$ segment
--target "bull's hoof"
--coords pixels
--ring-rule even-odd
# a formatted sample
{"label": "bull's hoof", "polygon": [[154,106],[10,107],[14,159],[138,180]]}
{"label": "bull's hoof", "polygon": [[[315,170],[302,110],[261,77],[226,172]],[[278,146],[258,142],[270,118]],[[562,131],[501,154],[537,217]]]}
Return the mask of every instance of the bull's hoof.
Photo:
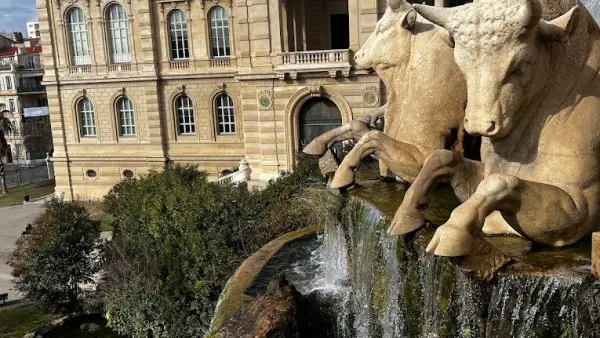
{"label": "bull's hoof", "polygon": [[345,188],[350,186],[354,183],[355,175],[353,170],[349,168],[344,166],[340,166],[337,170],[335,174],[331,183],[331,189],[340,189]]}
{"label": "bull's hoof", "polygon": [[465,256],[471,253],[473,246],[473,237],[468,231],[461,227],[445,224],[438,228],[433,238],[428,245],[426,249],[427,252],[438,256],[449,257],[458,257]]}
{"label": "bull's hoof", "polygon": [[311,141],[302,151],[304,153],[308,155],[321,156],[326,153],[328,149],[326,144],[322,143],[315,139],[315,140]]}
{"label": "bull's hoof", "polygon": [[394,218],[391,223],[391,225],[388,229],[388,234],[394,236],[406,235],[419,229],[425,224],[425,219],[423,215],[417,210],[413,208],[406,208],[406,210],[401,206],[396,213]]}

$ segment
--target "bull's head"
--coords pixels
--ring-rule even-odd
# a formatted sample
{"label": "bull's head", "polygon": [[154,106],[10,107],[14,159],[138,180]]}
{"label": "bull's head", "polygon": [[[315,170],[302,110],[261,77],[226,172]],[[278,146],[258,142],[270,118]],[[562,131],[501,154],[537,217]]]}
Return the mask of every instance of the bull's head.
{"label": "bull's head", "polygon": [[411,31],[415,24],[417,18],[417,14],[410,4],[403,0],[389,0],[387,9],[384,15],[377,24],[374,31],[368,39],[365,44],[355,55],[356,66],[366,69],[372,68],[381,76],[385,70],[408,61],[410,54],[411,39],[412,35]]}
{"label": "bull's head", "polygon": [[455,59],[467,82],[468,103],[465,115],[465,129],[472,134],[477,134],[495,139],[503,138],[511,131],[514,124],[520,117],[519,113],[539,95],[543,89],[549,74],[549,42],[566,40],[576,25],[578,6],[551,22],[541,21],[542,8],[538,0],[487,1],[483,0],[472,4],[451,8],[445,8],[415,5],[415,9],[425,18],[447,30],[453,38],[455,47]]}

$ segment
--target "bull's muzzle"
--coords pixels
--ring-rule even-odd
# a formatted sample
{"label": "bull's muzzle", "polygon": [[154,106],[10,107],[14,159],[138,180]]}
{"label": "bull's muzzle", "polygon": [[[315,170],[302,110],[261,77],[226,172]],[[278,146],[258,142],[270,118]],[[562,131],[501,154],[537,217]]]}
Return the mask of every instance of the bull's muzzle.
{"label": "bull's muzzle", "polygon": [[492,137],[499,133],[500,126],[498,122],[494,120],[490,121],[478,120],[473,120],[465,118],[464,121],[464,125],[465,129],[469,134],[474,135],[478,135],[486,137]]}

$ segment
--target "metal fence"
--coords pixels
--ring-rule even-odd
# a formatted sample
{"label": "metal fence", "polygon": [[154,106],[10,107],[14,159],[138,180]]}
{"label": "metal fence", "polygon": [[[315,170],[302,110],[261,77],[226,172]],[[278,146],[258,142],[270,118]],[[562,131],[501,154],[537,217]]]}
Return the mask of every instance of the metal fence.
{"label": "metal fence", "polygon": [[5,177],[6,183],[8,187],[13,187],[31,183],[43,181],[49,179],[48,174],[48,169],[46,165],[42,165],[38,166],[32,167],[27,167],[5,166]]}

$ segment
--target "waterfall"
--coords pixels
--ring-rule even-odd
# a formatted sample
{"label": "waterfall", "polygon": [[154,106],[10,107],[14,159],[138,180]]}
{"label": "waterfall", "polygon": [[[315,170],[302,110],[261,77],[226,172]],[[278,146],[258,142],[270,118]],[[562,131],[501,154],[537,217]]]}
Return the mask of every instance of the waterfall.
{"label": "waterfall", "polygon": [[383,249],[384,261],[386,265],[386,294],[385,309],[381,319],[381,323],[383,334],[382,338],[396,338],[401,336],[405,330],[403,314],[401,312],[400,306],[402,299],[399,292],[404,288],[404,280],[400,278],[399,269],[400,268],[397,254],[398,246],[398,239],[394,237],[389,236],[385,233],[383,233],[380,240],[380,243]]}
{"label": "waterfall", "polygon": [[[316,272],[304,283],[297,285],[299,291],[316,299],[316,306],[333,328],[320,332],[322,338],[535,338],[553,337],[562,338],[600,337],[600,286],[581,265],[551,271],[547,269],[533,269],[526,264],[513,264],[514,270],[503,271],[491,282],[484,282],[453,266],[448,259],[433,256],[424,252],[424,247],[432,236],[433,229],[425,229],[407,238],[387,236],[388,220],[376,207],[357,197],[350,197],[339,216],[324,226],[324,231],[319,237],[320,246],[313,252],[310,259]],[[584,260],[575,254],[575,261],[590,265]]]}

